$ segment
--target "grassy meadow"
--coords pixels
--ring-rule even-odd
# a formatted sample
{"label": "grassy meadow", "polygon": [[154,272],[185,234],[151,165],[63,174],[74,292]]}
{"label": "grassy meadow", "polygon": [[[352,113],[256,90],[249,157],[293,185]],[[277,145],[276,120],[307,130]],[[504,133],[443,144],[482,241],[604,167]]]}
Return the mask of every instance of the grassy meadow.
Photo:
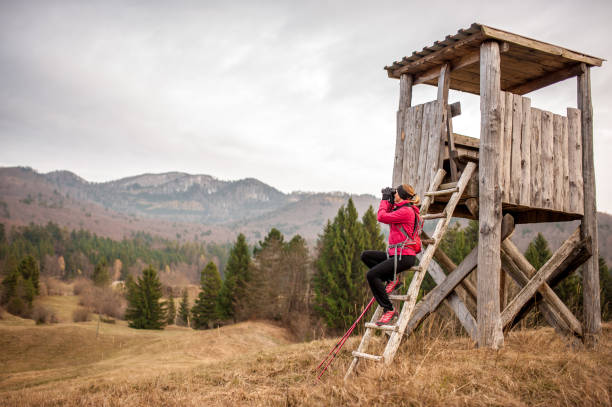
{"label": "grassy meadow", "polygon": [[[161,331],[133,330],[120,320],[114,324],[98,323],[96,316],[92,321],[77,323],[69,322],[78,302],[74,296],[51,296],[41,299],[45,306],[54,310],[61,323],[36,326],[33,321],[2,314],[0,321],[0,405],[5,406],[101,406],[150,405],[154,406],[253,405],[416,405],[516,406],[539,405],[554,406],[593,405],[608,406],[612,404],[612,325],[605,324],[599,344],[595,350],[585,350],[566,341],[549,328],[513,331],[506,335],[505,347],[498,352],[474,348],[473,343],[466,338],[446,335],[441,323],[431,317],[418,333],[403,343],[393,365],[388,367],[362,361],[351,381],[344,383],[343,377],[350,360],[350,351],[358,345],[358,337],[351,338],[322,381],[316,381],[315,368],[337,341],[330,339],[296,344],[285,329],[263,321],[252,321],[212,330],[200,331],[173,326]],[[382,338],[376,338],[374,346],[383,347]]]}

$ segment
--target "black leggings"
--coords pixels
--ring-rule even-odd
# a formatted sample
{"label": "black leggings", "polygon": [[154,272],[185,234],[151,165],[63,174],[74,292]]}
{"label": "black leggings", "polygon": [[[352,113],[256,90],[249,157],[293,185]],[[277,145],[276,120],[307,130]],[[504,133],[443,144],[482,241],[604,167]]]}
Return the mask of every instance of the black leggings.
{"label": "black leggings", "polygon": [[[394,273],[394,256],[387,257],[387,253],[382,251],[376,251],[369,250],[361,252],[361,260],[370,268],[366,275],[369,285],[374,296],[380,306],[386,311],[393,310],[393,306],[386,292],[384,282],[392,281]],[[415,264],[416,256],[408,255],[402,255],[401,260],[398,255],[397,268],[397,274],[410,268]]]}

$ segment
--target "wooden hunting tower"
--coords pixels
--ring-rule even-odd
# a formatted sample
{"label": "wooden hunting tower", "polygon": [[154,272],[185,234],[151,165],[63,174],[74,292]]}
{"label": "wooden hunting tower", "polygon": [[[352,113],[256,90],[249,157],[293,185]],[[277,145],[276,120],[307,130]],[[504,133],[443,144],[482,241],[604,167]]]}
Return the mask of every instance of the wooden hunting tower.
{"label": "wooden hunting tower", "polygon": [[[457,267],[437,246],[447,226],[438,227],[421,259],[422,269],[415,268],[419,287],[426,270],[439,285],[404,315],[404,306],[397,326],[378,327],[389,331],[402,335],[407,334],[444,301],[451,306],[467,331],[481,347],[497,348],[503,345],[504,331],[514,325],[534,305],[538,306],[547,320],[558,332],[578,336],[591,344],[601,330],[597,240],[590,67],[602,65],[602,59],[476,23],[386,67],[389,77],[401,80],[393,177],[393,184],[410,183],[424,200],[422,210],[441,213],[425,215],[425,219],[460,217],[479,220],[479,245]],[[534,269],[509,239],[515,223],[581,220],[581,225],[539,270]],[[577,107],[568,107],[566,117],[533,107],[525,94],[572,77],[577,77]],[[452,117],[460,113],[460,105],[447,103],[449,89],[480,95],[480,139],[452,133]],[[580,323],[551,289],[583,263],[584,320]],[[417,84],[438,85],[437,100],[415,106],[411,105],[412,87]],[[395,350],[380,356],[364,354],[371,330],[377,328],[370,323],[347,375],[360,358],[391,362]],[[506,305],[504,287],[505,273],[509,274],[521,289],[514,299]],[[475,301],[477,314],[475,319],[464,304],[469,300]],[[477,288],[464,278],[477,268]],[[411,289],[405,301],[419,293]],[[429,263],[428,252],[431,245],[433,259]]]}

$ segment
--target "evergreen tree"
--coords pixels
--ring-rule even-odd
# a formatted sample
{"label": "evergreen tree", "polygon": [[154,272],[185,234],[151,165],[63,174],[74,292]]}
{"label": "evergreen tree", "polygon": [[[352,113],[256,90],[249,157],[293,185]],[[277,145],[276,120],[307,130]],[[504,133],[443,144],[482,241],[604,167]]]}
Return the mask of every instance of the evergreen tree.
{"label": "evergreen tree", "polygon": [[[24,280],[28,280],[32,287],[33,291],[33,295],[39,295],[39,274],[40,274],[38,265],[35,259],[32,255],[26,255],[19,264],[18,269],[21,275]],[[31,299],[29,302],[31,303]]]}
{"label": "evergreen tree", "polygon": [[230,256],[225,271],[225,278],[219,296],[218,308],[219,316],[223,319],[227,319],[232,318],[235,322],[237,317],[236,310],[245,299],[248,285],[251,279],[250,259],[248,247],[245,236],[241,233],[238,237],[236,242],[230,252]]}
{"label": "evergreen tree", "polygon": [[186,289],[184,289],[183,292],[181,301],[179,305],[179,308],[178,315],[181,325],[185,326],[189,326],[189,317],[190,311],[188,297],[188,293]]}
{"label": "evergreen tree", "polygon": [[280,231],[276,228],[272,228],[264,239],[264,241],[259,241],[257,245],[253,248],[253,255],[256,256],[259,252],[267,247],[270,242],[278,242],[283,243],[284,237]]}
{"label": "evergreen tree", "polygon": [[209,262],[201,273],[201,291],[191,311],[192,315],[192,326],[197,329],[207,328],[218,319],[216,307],[217,300],[222,283],[221,278],[216,266],[214,262]]}
{"label": "evergreen tree", "polygon": [[532,265],[536,270],[540,269],[552,255],[552,254],[549,248],[548,243],[542,234],[538,232],[538,235],[534,239],[529,245],[525,253],[525,257]]}
{"label": "evergreen tree", "polygon": [[365,280],[365,274],[366,268],[360,260],[360,254],[365,248],[365,234],[363,225],[358,221],[357,213],[353,202],[350,198],[347,207],[341,206],[333,222],[328,222],[318,243],[319,252],[316,262],[316,272],[314,278],[315,302],[315,310],[324,320],[329,328],[337,330],[348,327],[356,315],[366,302],[369,289]]}
{"label": "evergreen tree", "polygon": [[128,300],[128,307],[126,311],[126,320],[128,320],[130,327],[138,329],[162,329],[166,324],[166,315],[160,301],[162,297],[161,283],[159,280],[156,270],[150,266],[143,271],[143,276],[138,278],[137,282],[130,281],[127,286],[128,290],[127,298]]}
{"label": "evergreen tree", "polygon": [[110,281],[110,276],[107,265],[106,260],[102,260],[96,264],[92,278],[93,281],[96,286],[103,287],[109,285]]}
{"label": "evergreen tree", "polygon": [[365,213],[362,218],[362,222],[364,227],[365,235],[365,240],[364,244],[366,249],[371,250],[375,250],[384,251],[386,248],[385,237],[381,230],[381,227],[377,220],[377,216],[371,205]]}
{"label": "evergreen tree", "polygon": [[171,325],[175,323],[176,315],[176,305],[174,301],[174,298],[172,294],[170,294],[170,298],[166,301],[167,325]]}

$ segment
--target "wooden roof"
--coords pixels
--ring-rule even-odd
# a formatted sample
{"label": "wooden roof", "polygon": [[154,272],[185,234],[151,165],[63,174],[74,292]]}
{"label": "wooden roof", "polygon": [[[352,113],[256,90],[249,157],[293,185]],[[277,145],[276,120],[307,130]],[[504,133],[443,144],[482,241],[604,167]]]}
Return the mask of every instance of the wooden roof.
{"label": "wooden roof", "polygon": [[437,41],[432,45],[386,67],[389,77],[398,78],[403,73],[413,75],[413,84],[425,83],[436,86],[441,66],[448,62],[451,66],[451,77],[450,88],[479,95],[479,54],[480,44],[487,40],[496,40],[500,42],[501,63],[501,89],[521,95],[577,75],[583,72],[585,66],[601,66],[604,59],[598,58],[480,24],[475,23],[466,29],[461,29],[454,35],[448,36],[442,41]]}

